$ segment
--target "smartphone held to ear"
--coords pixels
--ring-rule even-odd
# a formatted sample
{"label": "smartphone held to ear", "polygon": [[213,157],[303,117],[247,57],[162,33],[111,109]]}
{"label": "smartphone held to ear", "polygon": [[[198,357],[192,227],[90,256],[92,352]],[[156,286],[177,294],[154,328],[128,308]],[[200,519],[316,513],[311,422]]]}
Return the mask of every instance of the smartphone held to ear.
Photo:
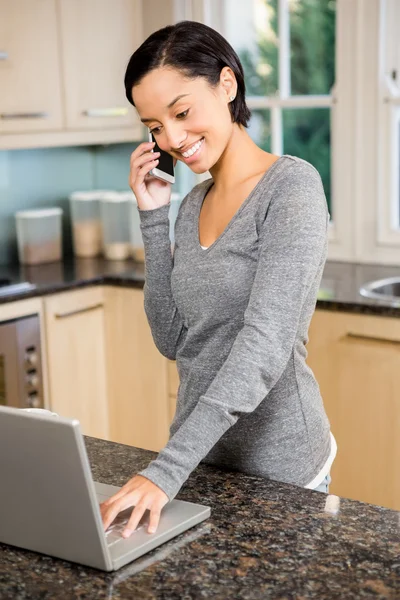
{"label": "smartphone held to ear", "polygon": [[149,141],[156,143],[152,151],[155,152],[160,152],[159,161],[157,167],[151,169],[149,173],[153,176],[160,179],[171,183],[175,183],[174,170],[173,157],[166,152],[160,149],[153,135],[149,131]]}

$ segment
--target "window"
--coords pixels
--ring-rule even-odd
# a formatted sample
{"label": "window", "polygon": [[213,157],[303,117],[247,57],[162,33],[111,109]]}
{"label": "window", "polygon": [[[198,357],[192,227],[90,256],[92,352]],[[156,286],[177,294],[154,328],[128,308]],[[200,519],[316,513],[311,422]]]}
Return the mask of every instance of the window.
{"label": "window", "polygon": [[177,12],[177,18],[196,18],[219,30],[232,45],[238,54],[244,67],[247,98],[252,117],[249,127],[249,134],[261,148],[279,155],[284,153],[296,155],[312,163],[320,173],[323,181],[331,216],[333,212],[331,197],[330,117],[332,101],[330,91],[334,82],[335,60],[335,26],[336,0],[248,0],[241,2],[234,0],[197,1],[181,3],[181,10]]}
{"label": "window", "polygon": [[335,70],[335,22],[336,0],[248,0],[244,3],[233,0],[224,0],[221,20],[219,29],[237,51],[244,68],[248,103],[253,113],[249,133],[261,147],[276,154],[292,154],[305,159],[314,165],[322,176],[331,216],[333,212],[331,198],[330,119],[330,107],[332,103],[330,92],[334,82]]}
{"label": "window", "polygon": [[248,132],[260,146],[277,154],[287,153],[299,156],[314,164],[322,177],[331,215],[329,259],[369,263],[400,264],[400,0],[222,0],[174,0],[176,20],[187,18],[202,21],[220,31],[236,49],[244,65],[248,95],[247,99],[253,115]]}
{"label": "window", "polygon": [[381,83],[379,96],[380,114],[380,147],[382,154],[380,184],[378,192],[380,200],[378,242],[389,245],[400,245],[400,38],[399,34],[400,24],[400,0],[388,0],[381,5],[381,30],[380,49],[382,57]]}

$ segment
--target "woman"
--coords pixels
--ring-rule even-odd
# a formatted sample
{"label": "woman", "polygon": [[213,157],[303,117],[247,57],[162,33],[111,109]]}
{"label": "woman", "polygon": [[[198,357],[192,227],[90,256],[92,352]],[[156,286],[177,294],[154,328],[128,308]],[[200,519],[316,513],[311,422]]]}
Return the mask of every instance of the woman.
{"label": "woman", "polygon": [[187,164],[195,174],[209,171],[213,177],[196,186],[182,201],[175,226],[175,249],[171,256],[168,219],[171,185],[148,175],[158,162],[151,143],[141,143],[131,155],[130,185],[137,198],[145,251],[145,308],[155,343],[162,354],[176,361],[180,379],[176,411],[168,444],[150,465],[101,506],[105,530],[121,510],[135,506],[124,533],[125,538],[135,529],[146,508],[150,510],[149,532],[156,531],[162,507],[173,498],[199,461],[328,492],[329,473],[336,449],[316,380],[305,362],[307,335],[326,258],[329,215],[320,176],[310,164],[296,157],[274,155],[259,149],[246,132],[250,114],[245,102],[243,69],[235,52],[225,39],[206,25],[187,21],[155,31],[130,58],[125,77],[126,95],[156,139],[159,147]]}

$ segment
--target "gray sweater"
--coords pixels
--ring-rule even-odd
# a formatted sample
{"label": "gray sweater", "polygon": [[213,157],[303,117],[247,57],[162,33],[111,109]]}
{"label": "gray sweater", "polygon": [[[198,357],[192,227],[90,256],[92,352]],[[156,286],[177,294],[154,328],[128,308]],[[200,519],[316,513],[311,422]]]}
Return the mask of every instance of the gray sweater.
{"label": "gray sweater", "polygon": [[201,248],[198,233],[199,214],[203,200],[214,180],[209,179],[196,186],[182,201],[175,225],[175,248],[172,256],[169,235],[169,204],[152,210],[139,210],[145,253],[145,276],[144,295],[145,309],[155,343],[162,354],[176,362],[180,380],[176,411],[167,445],[141,474],[156,484],[172,499],[200,461],[219,466],[303,486],[311,482],[323,467],[330,453],[330,428],[316,380],[306,362],[309,325],[314,309],[327,251],[328,210],[320,176],[312,164],[285,154],[270,167],[240,207],[218,239],[205,250]]}

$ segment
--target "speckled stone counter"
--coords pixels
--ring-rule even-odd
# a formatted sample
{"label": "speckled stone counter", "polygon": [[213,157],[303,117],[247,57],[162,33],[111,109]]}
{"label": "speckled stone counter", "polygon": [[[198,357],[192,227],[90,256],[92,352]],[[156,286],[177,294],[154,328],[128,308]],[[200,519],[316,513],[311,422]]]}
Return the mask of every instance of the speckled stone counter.
{"label": "speckled stone counter", "polygon": [[[8,296],[2,296],[0,286],[0,304],[25,298],[40,296],[96,285],[109,285],[142,288],[144,284],[144,264],[131,261],[108,261],[101,258],[87,259],[76,259],[70,258],[62,262],[33,266],[14,265],[8,266],[0,266],[0,281],[5,280],[11,283],[29,282],[35,285],[33,289]],[[392,306],[386,302],[373,300],[362,297],[359,293],[360,286],[368,282],[388,277],[400,276],[400,267],[392,267],[334,262],[330,261],[326,264],[316,307],[321,309],[400,317],[400,302],[398,307]]]}
{"label": "speckled stone counter", "polygon": [[[0,544],[0,600],[35,599],[151,599],[192,600],[204,598],[221,599],[271,599],[275,600],[336,599],[350,600],[400,598],[400,512],[341,498],[338,515],[326,512],[327,495],[293,486],[201,465],[194,471],[177,498],[209,505],[212,511],[211,518],[114,573],[106,573]],[[149,462],[154,453],[91,438],[85,438],[95,480],[119,486]]]}

